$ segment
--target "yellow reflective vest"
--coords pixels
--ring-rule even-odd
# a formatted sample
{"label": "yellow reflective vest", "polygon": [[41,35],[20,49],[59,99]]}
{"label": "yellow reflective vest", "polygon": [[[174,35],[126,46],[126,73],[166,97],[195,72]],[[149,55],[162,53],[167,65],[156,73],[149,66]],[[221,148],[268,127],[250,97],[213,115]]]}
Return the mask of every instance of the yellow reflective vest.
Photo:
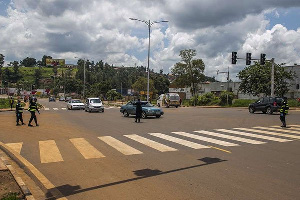
{"label": "yellow reflective vest", "polygon": [[288,114],[289,107],[287,103],[285,103],[281,106],[280,113]]}

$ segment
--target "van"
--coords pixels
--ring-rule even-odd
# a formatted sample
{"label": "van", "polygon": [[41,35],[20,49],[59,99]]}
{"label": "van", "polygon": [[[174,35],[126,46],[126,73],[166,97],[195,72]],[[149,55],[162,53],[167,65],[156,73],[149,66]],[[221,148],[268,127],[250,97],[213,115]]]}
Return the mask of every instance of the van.
{"label": "van", "polygon": [[161,94],[157,100],[157,106],[160,107],[165,107],[169,108],[171,106],[175,106],[177,109],[179,105],[180,107],[180,103],[181,103],[179,94],[175,93],[167,93],[165,94]]}
{"label": "van", "polygon": [[85,102],[85,111],[87,112],[91,112],[95,111],[100,112],[104,112],[104,107],[101,100],[99,99],[101,98],[87,98]]}

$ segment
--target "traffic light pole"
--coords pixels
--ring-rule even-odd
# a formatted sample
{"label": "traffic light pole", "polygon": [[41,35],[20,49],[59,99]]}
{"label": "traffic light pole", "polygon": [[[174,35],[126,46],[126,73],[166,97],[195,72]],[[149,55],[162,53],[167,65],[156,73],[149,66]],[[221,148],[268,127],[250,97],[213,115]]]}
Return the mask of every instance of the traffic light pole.
{"label": "traffic light pole", "polygon": [[274,82],[275,76],[274,78],[274,73],[275,69],[274,71],[275,60],[273,57],[271,60],[271,66],[272,64],[271,69],[271,97],[274,97]]}

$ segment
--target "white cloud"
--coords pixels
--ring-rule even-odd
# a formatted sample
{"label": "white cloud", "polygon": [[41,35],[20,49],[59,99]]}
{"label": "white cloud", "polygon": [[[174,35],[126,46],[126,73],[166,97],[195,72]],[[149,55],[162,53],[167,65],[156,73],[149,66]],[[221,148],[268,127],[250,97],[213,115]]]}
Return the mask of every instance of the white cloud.
{"label": "white cloud", "polygon": [[268,30],[269,21],[264,18],[266,14],[272,12],[276,15],[277,8],[300,7],[299,0],[279,0],[275,2],[269,0],[239,1],[203,0],[205,1],[191,0],[182,1],[178,0],[131,1],[115,0],[88,0],[84,1],[76,0],[13,0],[7,10],[8,16],[0,16],[0,41],[2,52],[6,55],[6,61],[19,60],[29,56],[41,59],[44,54],[59,58],[63,58],[75,63],[75,56],[88,58],[96,61],[100,60],[116,65],[132,66],[136,64],[147,66],[148,32],[146,24],[136,21],[130,21],[129,17],[145,20],[169,20],[168,24],[155,24],[151,29],[151,52],[150,67],[156,71],[163,70],[168,73],[172,66],[180,60],[179,54],[180,50],[191,48],[197,50],[197,58],[202,58],[206,65],[205,73],[210,76],[216,76],[216,69],[223,71],[230,66],[234,80],[235,74],[246,65],[240,59],[235,67],[230,65],[230,56],[232,51],[238,51],[238,56],[244,56],[246,52],[252,52],[254,57],[258,57],[261,52],[266,53],[268,58],[273,57],[280,62],[291,63],[300,63],[299,56],[299,48],[300,31],[287,30],[283,25],[277,25]]}

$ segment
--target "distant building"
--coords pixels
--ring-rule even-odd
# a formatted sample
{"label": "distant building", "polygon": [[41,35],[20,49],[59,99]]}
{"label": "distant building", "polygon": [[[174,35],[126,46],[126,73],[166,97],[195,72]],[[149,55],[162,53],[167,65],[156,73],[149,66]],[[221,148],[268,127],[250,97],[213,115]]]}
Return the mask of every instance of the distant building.
{"label": "distant building", "polygon": [[294,66],[286,66],[284,67],[286,71],[291,71],[295,73],[296,77],[293,81],[290,81],[291,85],[289,88],[289,92],[286,95],[286,97],[291,98],[300,98],[300,87],[299,89],[300,85],[300,65],[295,64]]}

